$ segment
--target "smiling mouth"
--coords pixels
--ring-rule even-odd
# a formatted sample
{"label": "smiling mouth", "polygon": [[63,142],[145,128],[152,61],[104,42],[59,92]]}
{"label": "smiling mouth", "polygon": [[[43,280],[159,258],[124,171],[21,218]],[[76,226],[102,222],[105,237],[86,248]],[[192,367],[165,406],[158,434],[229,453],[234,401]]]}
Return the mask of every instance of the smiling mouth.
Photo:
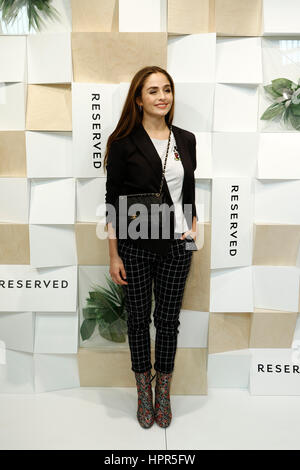
{"label": "smiling mouth", "polygon": [[156,105],[158,107],[164,108],[168,106],[168,104],[163,104],[165,105],[162,104]]}

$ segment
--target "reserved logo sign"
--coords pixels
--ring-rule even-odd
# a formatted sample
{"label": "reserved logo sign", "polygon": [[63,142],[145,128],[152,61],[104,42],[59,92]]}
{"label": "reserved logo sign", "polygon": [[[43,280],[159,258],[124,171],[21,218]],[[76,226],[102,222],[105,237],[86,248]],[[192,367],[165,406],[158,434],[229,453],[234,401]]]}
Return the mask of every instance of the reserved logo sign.
{"label": "reserved logo sign", "polygon": [[249,390],[251,395],[300,395],[300,354],[296,345],[288,349],[251,349],[251,353],[252,357],[251,361]]}

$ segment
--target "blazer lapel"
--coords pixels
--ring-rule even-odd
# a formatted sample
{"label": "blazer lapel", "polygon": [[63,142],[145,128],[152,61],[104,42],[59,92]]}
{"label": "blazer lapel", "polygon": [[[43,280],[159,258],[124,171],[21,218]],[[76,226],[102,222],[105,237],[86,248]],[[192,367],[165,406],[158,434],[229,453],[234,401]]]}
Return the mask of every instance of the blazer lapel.
{"label": "blazer lapel", "polygon": [[185,172],[187,168],[187,156],[188,150],[186,147],[186,142],[180,130],[177,126],[172,125],[172,128],[174,136],[176,141],[176,145],[183,165],[184,171]]}
{"label": "blazer lapel", "polygon": [[[150,137],[144,128],[142,124],[140,124],[132,135],[132,137],[136,145],[143,154],[148,161],[155,174],[157,178],[157,184],[156,188],[154,192],[158,192],[160,187],[163,171],[163,164],[161,159]],[[165,177],[163,180],[162,191],[164,191],[169,201],[172,201],[168,186]]]}
{"label": "blazer lapel", "polygon": [[[156,149],[150,137],[146,131],[141,122],[132,134],[132,137],[136,145],[143,154],[148,161],[151,167],[157,176],[158,184],[160,184],[162,176],[164,159],[162,161],[156,150]],[[172,125],[172,129],[176,142],[177,147],[183,166],[185,173],[187,164],[186,155],[187,150],[186,148],[185,141],[181,133],[179,127]],[[171,200],[171,198],[167,184],[164,177],[163,188],[168,195]],[[167,158],[170,159],[170,153]],[[158,185],[157,190],[160,189]],[[168,159],[167,164],[168,166]]]}
{"label": "blazer lapel", "polygon": [[153,143],[150,137],[141,123],[136,129],[132,135],[132,137],[136,145],[146,158],[148,161],[151,167],[155,172],[159,181],[161,181],[163,168],[160,156],[159,156]]}

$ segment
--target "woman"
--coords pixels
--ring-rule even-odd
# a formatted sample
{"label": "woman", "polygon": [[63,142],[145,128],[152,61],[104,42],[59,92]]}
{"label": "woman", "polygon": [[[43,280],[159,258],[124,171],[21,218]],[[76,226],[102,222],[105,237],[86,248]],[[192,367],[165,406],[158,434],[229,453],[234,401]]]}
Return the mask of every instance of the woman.
{"label": "woman", "polygon": [[[170,424],[172,417],[170,401],[170,386],[176,352],[180,310],[187,276],[189,271],[193,252],[188,249],[187,235],[191,235],[194,242],[196,237],[196,223],[198,219],[195,206],[195,186],[194,171],[196,167],[196,141],[193,133],[172,125],[174,110],[174,84],[170,75],[162,68],[155,66],[149,66],[138,71],[132,80],[119,122],[108,140],[104,164],[107,170],[106,195],[106,204],[116,207],[119,195],[155,192],[159,191],[167,148],[168,154],[165,170],[165,176],[162,187],[168,204],[173,210],[170,216],[170,237],[154,239],[137,238],[121,238],[111,217],[107,216],[107,228],[109,236],[110,276],[115,283],[123,286],[128,316],[128,337],[131,354],[132,369],[135,373],[138,396],[137,418],[142,427],[149,428],[155,420],[159,426],[166,427]],[[153,316],[156,329],[155,350],[155,374],[151,379],[150,341],[149,326],[151,322],[152,281],[154,284],[155,308]],[[155,406],[153,410],[151,382],[156,375],[155,398]]]}

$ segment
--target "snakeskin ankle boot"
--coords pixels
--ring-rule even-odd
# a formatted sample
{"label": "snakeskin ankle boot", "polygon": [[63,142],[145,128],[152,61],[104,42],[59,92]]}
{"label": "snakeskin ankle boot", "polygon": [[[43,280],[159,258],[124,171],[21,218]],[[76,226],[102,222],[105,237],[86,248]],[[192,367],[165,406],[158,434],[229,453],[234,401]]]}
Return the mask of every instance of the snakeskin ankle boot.
{"label": "snakeskin ankle boot", "polygon": [[139,373],[135,372],[135,376],[136,380],[138,396],[138,401],[137,418],[140,425],[144,428],[149,428],[153,425],[154,421],[153,397],[152,392],[152,387],[151,383],[154,378],[156,374],[151,378],[151,370],[145,372]]}
{"label": "snakeskin ankle boot", "polygon": [[155,415],[155,420],[158,425],[163,428],[168,427],[170,423],[172,418],[172,414],[170,400],[170,387],[172,376],[172,372],[168,374],[164,374],[157,371],[156,374],[155,399],[155,407],[154,411]]}

